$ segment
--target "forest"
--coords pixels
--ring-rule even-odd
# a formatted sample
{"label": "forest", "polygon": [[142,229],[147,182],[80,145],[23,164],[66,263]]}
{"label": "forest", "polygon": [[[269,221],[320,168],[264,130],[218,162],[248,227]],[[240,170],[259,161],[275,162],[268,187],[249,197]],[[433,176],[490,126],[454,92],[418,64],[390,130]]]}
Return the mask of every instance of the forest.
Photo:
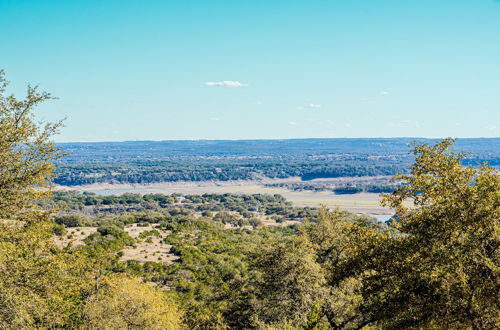
{"label": "forest", "polygon": [[189,181],[219,181],[242,180],[254,180],[262,178],[285,178],[298,176],[305,180],[311,180],[317,178],[353,177],[366,176],[391,175],[403,171],[402,167],[392,164],[386,164],[379,162],[345,162],[303,161],[297,162],[290,158],[271,161],[249,160],[245,162],[237,161],[174,161],[170,162],[166,161],[157,162],[149,161],[144,161],[121,163],[117,162],[100,164],[60,164],[56,172],[58,177],[53,181],[57,184],[66,186],[83,185],[95,183],[137,183],[142,184],[162,182]]}
{"label": "forest", "polygon": [[500,254],[500,177],[497,169],[487,164],[468,164],[464,154],[454,149],[454,139],[415,143],[406,171],[394,177],[400,184],[381,198],[381,203],[393,209],[396,215],[386,224],[370,217],[324,208],[294,207],[280,195],[184,194],[99,196],[88,193],[52,192],[56,168],[66,154],[52,140],[61,123],[39,124],[33,117],[34,108],[52,96],[31,86],[24,100],[4,93],[7,83],[0,73],[0,232],[0,328],[7,329],[428,329],[494,329],[500,327]]}

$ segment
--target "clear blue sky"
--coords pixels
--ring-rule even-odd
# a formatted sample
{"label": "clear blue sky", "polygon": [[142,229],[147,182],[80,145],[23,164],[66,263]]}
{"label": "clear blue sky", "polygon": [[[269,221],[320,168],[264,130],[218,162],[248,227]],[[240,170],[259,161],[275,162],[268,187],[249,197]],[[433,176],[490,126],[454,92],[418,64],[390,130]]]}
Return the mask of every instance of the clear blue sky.
{"label": "clear blue sky", "polygon": [[498,137],[500,130],[500,2],[493,0],[425,0],[413,1],[391,0],[329,0],[177,1],[125,0],[47,1],[0,0],[0,68],[5,69],[14,92],[21,93],[28,82],[36,83],[60,98],[39,108],[39,118],[47,121],[67,117],[66,126],[58,141],[106,141],[129,140],[342,137],[389,137],[398,136],[445,137]]}

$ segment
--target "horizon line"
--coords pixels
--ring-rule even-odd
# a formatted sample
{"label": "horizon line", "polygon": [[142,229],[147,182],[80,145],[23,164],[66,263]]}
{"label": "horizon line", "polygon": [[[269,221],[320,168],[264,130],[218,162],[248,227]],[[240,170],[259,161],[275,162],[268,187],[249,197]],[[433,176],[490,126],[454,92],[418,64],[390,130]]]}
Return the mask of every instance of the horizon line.
{"label": "horizon line", "polygon": [[[282,141],[305,140],[357,140],[368,139],[377,140],[383,139],[387,140],[408,139],[431,140],[441,140],[449,137],[311,137],[309,138],[259,138],[237,139],[174,139],[152,140],[112,140],[90,141],[73,141],[53,142],[57,144],[91,143],[118,143],[141,142],[188,142],[211,141]],[[456,140],[491,139],[500,139],[500,136],[496,137],[450,137]]]}

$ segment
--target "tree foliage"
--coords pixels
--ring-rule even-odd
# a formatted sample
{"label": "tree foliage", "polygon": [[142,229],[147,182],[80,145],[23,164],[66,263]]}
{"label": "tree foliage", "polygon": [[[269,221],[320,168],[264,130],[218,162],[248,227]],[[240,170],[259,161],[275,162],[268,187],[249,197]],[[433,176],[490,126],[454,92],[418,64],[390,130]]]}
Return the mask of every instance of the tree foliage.
{"label": "tree foliage", "polygon": [[155,289],[136,278],[131,278],[120,276],[111,276],[104,282],[98,292],[88,299],[84,308],[84,317],[86,326],[90,329],[175,329],[179,327],[181,315],[172,299],[168,297],[165,293]]}
{"label": "tree foliage", "polygon": [[4,223],[0,224],[0,327],[4,329],[47,327],[59,327],[78,324],[78,310],[81,303],[81,296],[89,294],[95,281],[93,275],[93,267],[99,266],[90,262],[86,256],[80,253],[65,253],[56,249],[51,239],[50,224],[44,222],[28,223],[24,224]]}
{"label": "tree foliage", "polygon": [[266,246],[260,248],[258,255],[254,262],[255,268],[260,274],[255,284],[256,288],[256,297],[254,309],[256,313],[257,324],[271,325],[277,327],[283,327],[289,324],[297,326],[304,326],[308,324],[310,313],[324,295],[325,290],[323,272],[319,264],[315,262],[315,254],[309,242],[303,237],[298,236],[280,241],[272,240],[268,241]]}
{"label": "tree foliage", "polygon": [[403,294],[392,293],[392,300],[382,299],[395,307],[392,314],[382,318],[391,324],[398,325],[426,326],[437,325],[448,327],[494,328],[500,326],[499,300],[500,262],[499,258],[500,228],[500,179],[498,171],[484,164],[477,167],[460,165],[465,154],[452,152],[453,139],[447,139],[433,145],[419,144],[414,147],[415,162],[410,169],[410,175],[400,176],[408,183],[385,197],[383,203],[395,209],[398,221],[394,225],[403,235],[398,237],[393,244],[392,253],[385,251],[390,258],[386,258],[384,266],[375,264],[380,275],[399,284],[397,290]]}
{"label": "tree foliage", "polygon": [[25,99],[18,99],[13,94],[7,95],[6,90],[8,83],[4,76],[4,72],[0,70],[0,201],[0,218],[21,218],[30,219],[35,207],[33,201],[41,198],[48,193],[47,188],[53,175],[54,166],[51,162],[64,154],[56,148],[50,137],[56,133],[62,122],[41,125],[36,122],[33,115],[33,109],[39,104],[53,97],[48,93],[38,91],[37,87],[29,86]]}

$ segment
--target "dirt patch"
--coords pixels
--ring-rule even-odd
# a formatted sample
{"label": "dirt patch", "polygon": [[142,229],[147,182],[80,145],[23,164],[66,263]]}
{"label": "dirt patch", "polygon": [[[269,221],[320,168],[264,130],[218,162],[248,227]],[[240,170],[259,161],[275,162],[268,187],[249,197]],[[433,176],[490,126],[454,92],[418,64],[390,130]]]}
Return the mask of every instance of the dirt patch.
{"label": "dirt patch", "polygon": [[67,231],[65,235],[55,237],[55,243],[57,247],[63,248],[71,244],[72,247],[76,247],[84,245],[84,239],[88,237],[91,234],[96,232],[98,228],[92,227],[73,227],[71,228],[67,228]]}
{"label": "dirt patch", "polygon": [[[133,260],[144,263],[148,261],[169,263],[178,259],[178,257],[170,253],[171,245],[165,244],[162,239],[167,236],[169,232],[164,232],[160,230],[152,225],[142,226],[137,226],[137,224],[133,224],[126,226],[125,230],[129,235],[137,240],[137,243],[132,247],[129,246],[122,250],[123,254],[121,258],[122,261]],[[143,234],[155,230],[159,232],[159,237],[153,234],[146,236]]]}

